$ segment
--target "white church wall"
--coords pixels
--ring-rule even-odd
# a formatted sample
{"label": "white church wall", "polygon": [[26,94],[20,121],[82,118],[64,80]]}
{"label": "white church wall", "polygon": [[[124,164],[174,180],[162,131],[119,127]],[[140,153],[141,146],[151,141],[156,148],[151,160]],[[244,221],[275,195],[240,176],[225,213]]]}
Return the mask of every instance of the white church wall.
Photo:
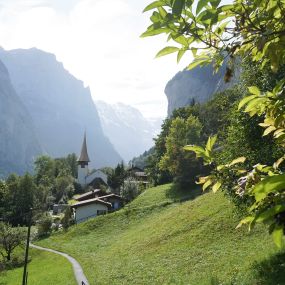
{"label": "white church wall", "polygon": [[78,177],[77,179],[78,183],[82,185],[83,186],[87,185],[86,184],[86,177],[88,174],[88,166],[86,165],[83,167],[80,166],[82,165],[78,165]]}
{"label": "white church wall", "polygon": [[86,184],[87,184],[91,183],[94,179],[99,178],[101,178],[104,182],[105,183],[107,184],[107,175],[100,170],[99,170],[95,171],[95,172],[91,174],[86,177]]}

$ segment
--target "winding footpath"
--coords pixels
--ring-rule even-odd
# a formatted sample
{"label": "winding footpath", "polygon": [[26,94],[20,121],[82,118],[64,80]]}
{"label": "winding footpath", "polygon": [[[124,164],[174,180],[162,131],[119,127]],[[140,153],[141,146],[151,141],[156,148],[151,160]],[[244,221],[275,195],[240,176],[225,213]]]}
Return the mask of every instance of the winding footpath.
{"label": "winding footpath", "polygon": [[66,258],[72,265],[75,277],[78,285],[89,285],[89,283],[85,275],[84,274],[83,270],[79,263],[72,257],[65,253],[61,252],[51,249],[42,247],[32,244],[30,244],[30,247],[40,250],[42,250],[58,254]]}

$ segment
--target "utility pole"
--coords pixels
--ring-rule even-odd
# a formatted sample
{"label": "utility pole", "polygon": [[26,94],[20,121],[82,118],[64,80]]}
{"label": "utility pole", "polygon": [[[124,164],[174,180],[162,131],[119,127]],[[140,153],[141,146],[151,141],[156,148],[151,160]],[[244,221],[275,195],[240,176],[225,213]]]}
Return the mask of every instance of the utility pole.
{"label": "utility pole", "polygon": [[27,285],[27,279],[28,275],[27,270],[28,256],[29,248],[30,238],[30,234],[32,218],[32,213],[33,209],[31,208],[30,208],[28,224],[28,229],[26,245],[25,256],[24,269],[23,274],[22,285]]}

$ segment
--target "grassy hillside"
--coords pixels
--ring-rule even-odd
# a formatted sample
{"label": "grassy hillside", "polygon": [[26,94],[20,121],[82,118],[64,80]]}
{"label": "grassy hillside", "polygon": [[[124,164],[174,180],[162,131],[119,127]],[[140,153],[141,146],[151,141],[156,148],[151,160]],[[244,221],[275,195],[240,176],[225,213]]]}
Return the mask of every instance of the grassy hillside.
{"label": "grassy hillside", "polygon": [[[65,234],[58,234],[38,243],[45,246],[68,252],[81,263],[91,284],[213,284],[285,284],[285,277],[284,272],[285,256],[281,253],[276,257],[277,251],[271,239],[265,232],[264,228],[258,227],[253,233],[248,233],[246,228],[234,230],[240,218],[235,216],[232,205],[222,195],[209,193],[195,198],[197,191],[177,192],[170,184],[149,189],[123,210],[109,215],[99,217],[74,227]],[[188,201],[183,201],[187,198],[194,198]]]}
{"label": "grassy hillside", "polygon": [[[71,264],[63,257],[52,253],[40,251],[35,249],[30,249],[30,255],[32,259],[28,266],[28,284],[43,285],[51,284],[62,285],[75,285],[76,283],[73,273]],[[0,273],[0,285],[17,285],[22,284],[23,267],[15,269],[6,271]]]}

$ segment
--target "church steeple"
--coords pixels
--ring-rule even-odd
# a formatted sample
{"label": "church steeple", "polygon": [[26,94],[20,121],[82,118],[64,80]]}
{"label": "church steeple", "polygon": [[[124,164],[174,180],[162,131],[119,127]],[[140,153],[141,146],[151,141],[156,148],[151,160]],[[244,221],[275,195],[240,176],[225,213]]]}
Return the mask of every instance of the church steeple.
{"label": "church steeple", "polygon": [[80,156],[77,161],[78,161],[79,164],[88,164],[89,161],[90,163],[90,161],[87,150],[86,135],[86,131],[84,134],[84,138],[81,150],[81,152]]}
{"label": "church steeple", "polygon": [[77,182],[83,187],[87,186],[86,185],[86,177],[88,176],[89,172],[88,168],[88,164],[90,161],[87,150],[86,135],[86,131],[84,134],[84,138],[81,150],[81,152],[80,156],[77,161],[78,163],[78,175]]}

